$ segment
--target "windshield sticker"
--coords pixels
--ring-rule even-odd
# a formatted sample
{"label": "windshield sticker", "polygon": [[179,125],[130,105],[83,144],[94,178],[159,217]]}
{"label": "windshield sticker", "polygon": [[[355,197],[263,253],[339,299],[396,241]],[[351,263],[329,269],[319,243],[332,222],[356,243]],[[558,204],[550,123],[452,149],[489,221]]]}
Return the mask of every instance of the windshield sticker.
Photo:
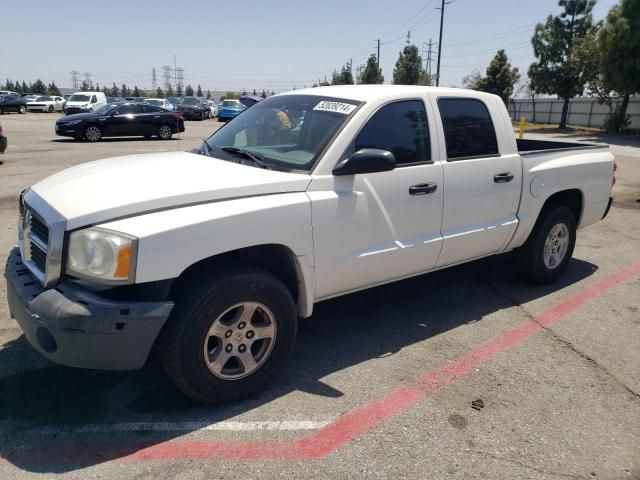
{"label": "windshield sticker", "polygon": [[329,101],[320,101],[312,110],[319,111],[323,111],[339,113],[347,115],[357,108],[357,106],[351,104],[339,102]]}

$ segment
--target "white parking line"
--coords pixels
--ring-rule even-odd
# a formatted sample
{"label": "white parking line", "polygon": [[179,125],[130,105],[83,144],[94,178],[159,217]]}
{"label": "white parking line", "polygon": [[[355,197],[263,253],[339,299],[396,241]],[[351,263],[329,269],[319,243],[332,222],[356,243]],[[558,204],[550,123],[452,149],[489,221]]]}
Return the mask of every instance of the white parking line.
{"label": "white parking line", "polygon": [[288,431],[317,430],[329,424],[331,420],[325,421],[258,421],[254,422],[226,421],[214,423],[203,421],[179,422],[142,422],[107,424],[93,424],[77,426],[47,426],[29,430],[29,434],[40,435],[103,433],[116,433],[146,431],[186,431],[190,432],[203,431]]}

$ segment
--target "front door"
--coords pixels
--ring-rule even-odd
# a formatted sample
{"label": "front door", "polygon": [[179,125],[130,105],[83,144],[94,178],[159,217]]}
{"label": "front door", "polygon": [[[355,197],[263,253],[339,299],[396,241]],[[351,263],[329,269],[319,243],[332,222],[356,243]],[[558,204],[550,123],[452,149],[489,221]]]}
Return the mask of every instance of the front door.
{"label": "front door", "polygon": [[521,159],[517,153],[503,155],[499,153],[497,137],[491,115],[487,107],[481,100],[472,98],[439,98],[437,102],[443,126],[446,151],[443,160],[445,190],[442,229],[444,243],[437,265],[444,266],[498,252],[502,249],[516,228],[521,184]]}
{"label": "front door", "polygon": [[333,177],[318,177],[313,179],[308,191],[311,201],[316,273],[316,298],[323,298],[429,270],[435,265],[442,243],[440,231],[443,197],[442,166],[432,151],[430,128],[423,98],[390,103],[378,109],[361,130],[347,155],[363,148],[377,148],[392,151],[396,158],[397,166],[394,171]]}

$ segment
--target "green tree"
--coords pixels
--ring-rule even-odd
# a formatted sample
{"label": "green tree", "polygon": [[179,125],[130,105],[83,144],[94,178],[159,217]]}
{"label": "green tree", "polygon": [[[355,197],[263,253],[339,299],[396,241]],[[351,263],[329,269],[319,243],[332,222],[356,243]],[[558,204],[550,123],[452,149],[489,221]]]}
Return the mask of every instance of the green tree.
{"label": "green tree", "polygon": [[586,36],[593,29],[592,11],[596,0],[559,0],[558,5],[564,9],[558,16],[549,15],[544,24],[537,23],[532,41],[535,56],[537,61],[530,66],[528,74],[535,82],[541,93],[555,94],[564,100],[559,128],[566,128],[569,100],[584,91],[585,83],[580,61],[574,56],[574,44],[580,39]]}
{"label": "green tree", "polygon": [[116,97],[120,96],[120,94],[118,86],[114,82],[110,90],[110,96]]}
{"label": "green tree", "polygon": [[81,85],[81,91],[89,91],[91,87],[90,88],[90,84],[86,81],[83,81]]}
{"label": "green tree", "polygon": [[247,95],[247,91],[246,90],[247,89],[243,90],[242,94],[243,96]]}
{"label": "green tree", "polygon": [[491,61],[486,70],[486,75],[479,80],[478,90],[494,94],[500,96],[506,106],[513,92],[515,84],[519,81],[520,75],[517,68],[512,67],[504,50],[500,49]]}
{"label": "green tree", "polygon": [[200,84],[199,83],[197,87],[197,91],[196,95],[199,97],[203,97],[203,92]]}
{"label": "green tree", "polygon": [[178,97],[182,97],[183,95],[183,87],[181,83],[178,83],[176,87],[176,96]]}
{"label": "green tree", "polygon": [[401,53],[399,53],[399,57],[396,63],[393,74],[393,83],[403,85],[417,85],[427,81],[427,76],[422,66],[422,59],[419,54],[417,46],[413,45],[406,45]]}
{"label": "green tree", "polygon": [[110,96],[110,88],[106,86],[103,86],[102,90],[105,95],[106,96]]}
{"label": "green tree", "polygon": [[211,100],[212,96],[210,91],[208,88],[207,93],[207,97],[206,95],[207,100]]}
{"label": "green tree", "polygon": [[47,86],[45,94],[55,96],[60,96],[61,94],[59,89],[56,85],[54,81],[53,81]]}
{"label": "green tree", "polygon": [[126,84],[123,83],[120,90],[121,94],[120,96],[125,97],[126,97],[130,95],[130,91],[127,87]]}
{"label": "green tree", "polygon": [[169,84],[167,89],[166,90],[166,97],[172,97],[174,96],[174,92],[173,88],[171,84]]}
{"label": "green tree", "polygon": [[263,88],[263,90],[260,96],[264,99],[265,98],[267,97],[267,94],[265,90]]}
{"label": "green tree", "polygon": [[155,94],[157,98],[164,98],[164,91],[159,87],[158,87],[155,93]]}
{"label": "green tree", "polygon": [[347,64],[343,65],[339,72],[335,70],[333,71],[331,85],[350,85],[354,84],[354,80],[352,72],[352,67],[350,62],[347,62]]}
{"label": "green tree", "polygon": [[368,59],[365,68],[361,74],[360,83],[365,84],[380,84],[384,83],[384,78],[381,70],[379,67],[376,55],[371,54]]}
{"label": "green tree", "polygon": [[616,91],[622,98],[622,102],[613,113],[609,123],[612,130],[621,130],[627,121],[626,113],[631,95],[640,91],[640,0],[622,0],[619,4],[613,7],[609,12],[598,37],[598,45],[600,52],[600,60],[599,65],[605,87]]}
{"label": "green tree", "polygon": [[25,81],[23,80],[20,88],[21,92],[19,93],[29,93],[29,89]]}
{"label": "green tree", "polygon": [[31,91],[34,93],[45,93],[46,89],[46,85],[44,83],[41,79],[37,79],[30,87]]}
{"label": "green tree", "polygon": [[253,96],[257,96],[257,92],[255,88],[254,87],[252,94]]}
{"label": "green tree", "polygon": [[139,90],[137,86],[138,85],[134,85],[134,88],[132,92],[132,96],[135,97],[141,97],[140,91]]}
{"label": "green tree", "polygon": [[185,89],[185,96],[192,96],[194,95],[194,91],[192,86],[189,84],[188,84]]}

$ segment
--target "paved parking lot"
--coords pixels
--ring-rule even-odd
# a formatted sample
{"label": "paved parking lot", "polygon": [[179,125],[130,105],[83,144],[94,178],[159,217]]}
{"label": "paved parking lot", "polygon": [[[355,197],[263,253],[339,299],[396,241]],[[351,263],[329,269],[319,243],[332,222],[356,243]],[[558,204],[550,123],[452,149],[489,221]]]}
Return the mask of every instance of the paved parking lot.
{"label": "paved parking lot", "polygon": [[[579,232],[574,258],[561,282],[545,288],[525,285],[513,277],[508,254],[321,303],[312,318],[301,321],[298,341],[288,369],[264,392],[246,401],[222,407],[202,407],[189,402],[176,391],[153,360],[141,371],[116,373],[75,370],[47,363],[27,344],[7,310],[3,283],[0,287],[0,479],[63,474],[69,478],[370,478],[491,479],[640,478],[640,147],[612,145],[619,166],[614,205],[606,220]],[[4,260],[15,240],[17,217],[15,195],[19,189],[67,166],[111,156],[193,148],[219,125],[216,121],[188,122],[184,133],[172,141],[119,139],[96,144],[56,138],[52,131],[55,115],[0,116],[10,146],[0,167],[0,259]]]}

